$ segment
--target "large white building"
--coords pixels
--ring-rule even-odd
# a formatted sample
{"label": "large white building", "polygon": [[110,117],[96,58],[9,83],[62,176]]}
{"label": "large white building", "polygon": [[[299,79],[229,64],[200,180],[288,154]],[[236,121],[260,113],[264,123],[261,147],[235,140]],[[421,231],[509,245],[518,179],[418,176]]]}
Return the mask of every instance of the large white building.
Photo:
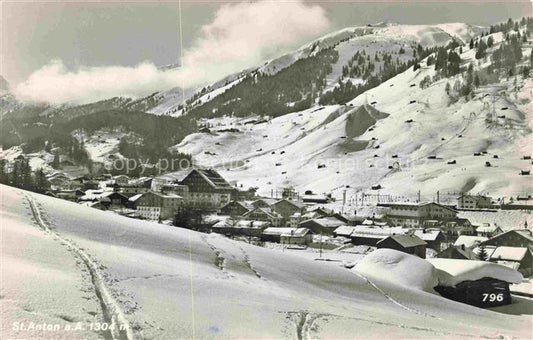
{"label": "large white building", "polygon": [[429,220],[446,221],[456,220],[457,216],[457,211],[449,207],[433,202],[427,203],[381,203],[377,205],[386,208],[386,216],[394,225],[406,227],[420,227],[424,226],[424,222]]}

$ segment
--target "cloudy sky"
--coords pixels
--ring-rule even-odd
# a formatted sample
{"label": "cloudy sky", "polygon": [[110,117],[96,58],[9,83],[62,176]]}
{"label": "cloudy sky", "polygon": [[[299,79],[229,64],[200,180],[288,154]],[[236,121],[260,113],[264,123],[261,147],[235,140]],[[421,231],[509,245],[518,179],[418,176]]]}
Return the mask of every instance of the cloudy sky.
{"label": "cloudy sky", "polygon": [[[178,1],[71,1],[66,3],[58,1],[7,1],[1,2],[1,58],[0,73],[10,82],[12,90],[22,99],[57,102],[71,101],[84,102],[119,95],[138,96],[182,84],[193,86],[218,79],[226,74],[259,64],[264,60],[278,55],[323,34],[345,27],[385,21],[415,24],[428,24],[450,22],[464,22],[482,26],[512,18],[532,15],[532,3],[528,0],[472,0],[465,2],[454,0],[403,0],[399,1],[311,0],[215,1],[181,1],[181,17]],[[158,66],[180,63],[183,53],[183,67],[178,70],[164,71],[158,70]]]}

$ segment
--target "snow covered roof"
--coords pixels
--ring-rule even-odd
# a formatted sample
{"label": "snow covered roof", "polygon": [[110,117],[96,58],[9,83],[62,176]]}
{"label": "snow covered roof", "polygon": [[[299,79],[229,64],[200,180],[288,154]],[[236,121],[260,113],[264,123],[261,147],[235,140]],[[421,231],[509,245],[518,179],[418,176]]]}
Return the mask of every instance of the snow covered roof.
{"label": "snow covered roof", "polygon": [[439,230],[421,230],[419,229],[414,231],[414,235],[415,235],[425,241],[435,241],[440,234],[441,234],[441,231]]}
{"label": "snow covered roof", "polygon": [[252,203],[258,202],[262,202],[268,205],[270,205],[274,204],[277,200],[270,198],[261,198],[256,200]]}
{"label": "snow covered roof", "polygon": [[131,196],[128,200],[128,201],[133,202],[137,201],[139,198],[143,196],[143,194],[137,194],[133,196]]}
{"label": "snow covered roof", "polygon": [[495,232],[499,229],[502,230],[496,225],[482,225],[484,226],[477,227],[476,230],[478,232],[487,233],[491,233]]}
{"label": "snow covered roof", "polygon": [[226,219],[227,220],[220,221],[213,225],[213,228],[259,228],[264,227],[264,226],[269,224],[269,222],[262,221],[246,220],[239,220],[234,224],[233,225]]}
{"label": "snow covered roof", "polygon": [[324,227],[330,228],[337,227],[344,225],[346,223],[334,217],[320,217],[322,218],[317,218],[304,221],[301,223],[305,223],[311,221],[312,221]]}
{"label": "snow covered roof", "polygon": [[343,236],[350,236],[350,235],[353,231],[355,227],[351,226],[341,226],[337,228],[334,231],[335,234]]}
{"label": "snow covered roof", "polygon": [[520,262],[526,255],[528,251],[528,248],[522,247],[515,247],[501,246],[497,247],[490,257],[491,260],[501,260],[516,261]]}
{"label": "snow covered roof", "polygon": [[276,201],[273,205],[276,205],[282,202],[286,202],[291,204],[296,207],[300,209],[304,207],[305,206],[302,202],[291,200],[285,199],[280,200]]}
{"label": "snow covered roof", "polygon": [[487,237],[477,236],[462,235],[457,238],[457,239],[454,244],[454,246],[459,246],[463,245],[466,247],[473,247],[480,243],[485,241],[489,239]]}
{"label": "snow covered roof", "polygon": [[405,234],[401,235],[392,235],[376,243],[378,244],[378,245],[383,242],[387,239],[391,238],[392,239],[403,247],[408,248],[426,245],[427,244],[426,242],[415,235],[412,235]]}
{"label": "snow covered roof", "polygon": [[257,208],[249,211],[242,215],[245,216],[249,216],[258,212],[260,212],[267,216],[269,218],[280,218],[281,216],[280,214],[270,208],[266,208],[262,207],[264,208]]}
{"label": "snow covered roof", "polygon": [[409,229],[405,229],[401,227],[383,227],[385,228],[377,227],[373,227],[358,225],[354,229],[351,235],[352,236],[360,237],[365,238],[377,238],[379,237],[384,238],[393,235],[399,235],[407,233]]}
{"label": "snow covered roof", "polygon": [[295,228],[277,227],[268,227],[270,228],[266,228],[262,233],[265,235],[279,235],[277,236],[286,235],[290,235],[292,231],[292,233],[296,232],[297,229],[308,229],[306,228]]}
{"label": "snow covered roof", "polygon": [[517,271],[512,269],[492,262],[468,260],[432,258],[426,260],[434,265],[437,269],[446,272],[452,276],[452,280],[450,281],[441,282],[441,284],[453,286],[464,281],[473,281],[488,277],[512,283],[518,283],[522,282],[523,276]]}
{"label": "snow covered roof", "polygon": [[[311,232],[310,231],[308,228],[295,228],[294,230],[286,231],[286,232],[281,234],[282,237],[290,237],[297,236],[295,237],[301,236],[299,237],[304,236]],[[289,228],[291,229],[293,229],[294,228]],[[288,228],[284,228],[287,229],[289,229]]]}

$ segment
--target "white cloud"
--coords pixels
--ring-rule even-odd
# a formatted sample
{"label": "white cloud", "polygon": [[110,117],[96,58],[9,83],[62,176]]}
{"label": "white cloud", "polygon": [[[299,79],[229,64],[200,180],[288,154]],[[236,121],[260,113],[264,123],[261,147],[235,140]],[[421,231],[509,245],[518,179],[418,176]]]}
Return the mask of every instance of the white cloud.
{"label": "white cloud", "polygon": [[149,62],[145,62],[133,67],[112,66],[106,67],[85,67],[75,71],[69,71],[60,60],[56,60],[31,74],[29,78],[15,88],[15,94],[22,100],[56,103],[70,102],[84,103],[116,96],[140,97],[159,90],[171,88],[182,84],[189,87],[216,81],[227,75],[256,65],[298,42],[323,32],[329,25],[325,11],[318,5],[307,5],[300,1],[278,3],[266,0],[252,3],[240,3],[223,5],[216,13],[213,22],[202,27],[200,36],[184,54],[183,67],[166,71],[158,70],[156,66]]}

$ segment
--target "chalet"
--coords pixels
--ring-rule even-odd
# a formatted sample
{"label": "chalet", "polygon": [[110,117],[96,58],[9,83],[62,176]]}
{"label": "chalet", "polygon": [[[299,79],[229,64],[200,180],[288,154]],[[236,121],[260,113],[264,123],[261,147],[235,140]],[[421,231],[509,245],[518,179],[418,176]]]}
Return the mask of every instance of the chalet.
{"label": "chalet", "polygon": [[286,228],[285,227],[286,231],[280,235],[280,243],[285,244],[306,245],[311,244],[313,240],[312,237],[312,233],[309,229],[305,228]]}
{"label": "chalet", "polygon": [[451,208],[434,202],[428,203],[378,203],[378,206],[386,208],[386,217],[390,219],[396,226],[413,227],[422,227],[425,220],[430,220],[451,221],[457,218],[457,211]]}
{"label": "chalet", "polygon": [[481,226],[476,228],[476,234],[479,236],[483,236],[489,238],[493,237],[502,233],[503,233],[503,231],[500,227],[495,224],[493,225],[488,224],[490,223],[485,223]]}
{"label": "chalet", "polygon": [[53,188],[62,189],[69,189],[70,185],[70,181],[71,181],[69,177],[62,173],[55,173],[47,177],[47,180]]}
{"label": "chalet", "polygon": [[478,195],[461,194],[457,200],[457,207],[460,209],[487,209],[492,208],[492,200],[490,197]]}
{"label": "chalet", "polygon": [[397,235],[402,235],[408,233],[409,230],[401,227],[377,226],[373,226],[360,225],[356,226],[351,228],[353,228],[352,232],[349,237],[350,237],[352,244],[357,245],[376,246],[378,242],[390,236]]}
{"label": "chalet", "polygon": [[518,230],[512,230],[495,236],[481,243],[487,246],[492,246],[523,247],[527,247],[531,251],[533,251],[533,237],[530,229],[522,229]]}
{"label": "chalet", "polygon": [[473,251],[469,248],[462,245],[460,246],[451,246],[440,252],[435,255],[436,258],[461,259],[464,260],[476,260],[477,258]]}
{"label": "chalet", "polygon": [[244,218],[257,221],[261,221],[270,222],[272,226],[276,227],[280,226],[282,218],[280,214],[274,211],[269,208],[257,208],[248,212],[243,215]]}
{"label": "chalet", "polygon": [[186,203],[188,207],[201,209],[216,210],[230,202],[231,197],[232,187],[219,173],[212,169],[205,169],[193,168],[178,184],[187,185],[189,189],[189,195]]}
{"label": "chalet", "polygon": [[286,221],[285,226],[288,227],[292,227],[296,228],[301,222],[308,219],[309,218],[305,218],[304,215],[298,212],[291,215],[288,219],[284,220]]}
{"label": "chalet", "polygon": [[403,235],[392,235],[387,237],[380,241],[376,244],[379,250],[381,248],[393,249],[417,256],[421,258],[426,258],[426,249],[427,243],[423,240],[415,235],[407,234]]}
{"label": "chalet", "polygon": [[288,220],[290,216],[296,213],[305,213],[305,206],[303,203],[296,201],[283,199],[274,203],[269,207],[274,211],[275,211],[281,215],[283,219]]}
{"label": "chalet", "polygon": [[261,221],[243,220],[223,220],[225,221],[220,221],[214,224],[211,229],[213,232],[229,236],[240,236],[238,235],[247,236],[260,237],[263,230],[264,230],[271,224],[268,222]]}
{"label": "chalet", "polygon": [[334,236],[337,237],[339,236],[349,238],[354,230],[354,226],[348,226],[344,225],[346,226],[341,226],[335,229],[333,233]]}
{"label": "chalet", "polygon": [[427,247],[434,250],[438,252],[442,250],[442,245],[445,241],[445,237],[443,233],[438,229],[418,229],[413,231],[415,235],[423,240],[427,243]]}
{"label": "chalet", "polygon": [[315,234],[333,234],[336,229],[341,226],[345,225],[344,222],[334,217],[321,217],[323,218],[318,218],[302,221],[299,225],[299,227],[307,228]]}
{"label": "chalet", "polygon": [[438,227],[443,231],[448,240],[454,240],[458,237],[464,235],[471,236],[475,235],[475,226],[472,225],[468,219],[464,218],[456,218],[455,220],[442,222]]}
{"label": "chalet", "polygon": [[241,216],[250,211],[254,208],[253,207],[247,203],[239,201],[232,201],[224,205],[220,210],[220,215],[239,216]]}
{"label": "chalet", "polygon": [[136,203],[138,214],[144,218],[153,220],[168,219],[174,217],[175,215],[184,205],[183,198],[177,195],[171,194],[166,195],[150,191],[150,192],[145,193],[139,198],[138,198]]}
{"label": "chalet", "polygon": [[511,268],[519,271],[525,277],[530,277],[533,273],[533,257],[531,252],[528,248],[524,247],[511,247],[501,246],[496,248],[489,258],[489,261],[497,263]]}
{"label": "chalet", "polygon": [[128,184],[129,180],[130,180],[128,176],[124,175],[118,175],[113,177],[114,183],[118,184],[119,185],[124,185]]}
{"label": "chalet", "polygon": [[118,209],[127,208],[128,206],[128,198],[120,193],[116,192],[104,192],[97,201],[101,202],[106,208],[111,209]]}
{"label": "chalet", "polygon": [[277,200],[269,198],[261,198],[256,200],[252,203],[252,206],[255,208],[268,208],[277,201]]}
{"label": "chalet", "polygon": [[262,241],[275,242],[281,243],[282,242],[288,244],[308,244],[312,242],[312,232],[305,228],[277,228],[269,227],[262,232],[260,237]]}
{"label": "chalet", "polygon": [[323,207],[319,207],[309,211],[310,214],[313,214],[313,217],[315,217],[322,216],[320,217],[332,216],[334,215],[334,211],[332,209],[328,209]]}
{"label": "chalet", "polygon": [[[471,305],[484,308],[510,304],[512,302],[509,288],[509,284],[514,283],[521,283],[523,278],[521,274],[515,270],[491,262],[438,258],[427,259],[434,267],[443,272],[448,273],[454,280],[446,285],[442,284],[434,288],[442,296],[449,299]],[[483,277],[480,279],[481,273],[483,273]]]}
{"label": "chalet", "polygon": [[61,190],[55,193],[55,197],[75,202],[79,200],[85,194],[82,190],[78,189],[74,189],[76,190]]}

